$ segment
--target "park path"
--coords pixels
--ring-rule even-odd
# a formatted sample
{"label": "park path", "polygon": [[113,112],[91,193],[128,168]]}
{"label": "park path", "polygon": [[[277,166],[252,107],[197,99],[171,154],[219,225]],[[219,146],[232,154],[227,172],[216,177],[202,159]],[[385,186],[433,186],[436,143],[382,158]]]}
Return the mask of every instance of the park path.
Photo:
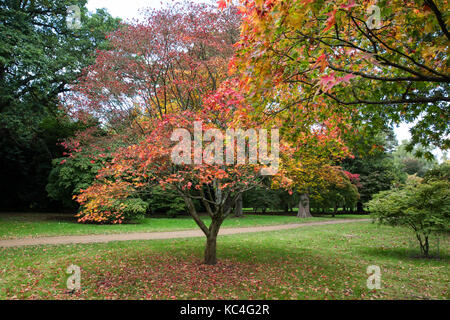
{"label": "park path", "polygon": [[[14,247],[38,245],[82,244],[85,243],[101,243],[115,241],[146,240],[169,239],[183,238],[200,237],[204,236],[201,230],[183,230],[181,231],[153,232],[127,233],[117,234],[82,235],[62,236],[55,236],[31,238],[27,238],[0,240],[0,247]],[[223,228],[219,231],[219,235],[226,235],[272,231],[284,230],[310,226],[337,224],[367,221],[371,219],[340,219],[335,220],[295,224],[291,224],[264,226],[232,228]]]}

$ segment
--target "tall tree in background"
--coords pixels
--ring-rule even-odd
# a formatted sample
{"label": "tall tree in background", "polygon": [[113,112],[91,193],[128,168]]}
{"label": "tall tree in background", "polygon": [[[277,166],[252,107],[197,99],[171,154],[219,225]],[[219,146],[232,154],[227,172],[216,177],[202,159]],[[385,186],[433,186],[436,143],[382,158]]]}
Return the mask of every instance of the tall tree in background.
{"label": "tall tree in background", "polygon": [[112,48],[100,51],[94,64],[85,70],[84,75],[66,98],[73,111],[87,111],[111,125],[127,127],[138,126],[141,119],[160,118],[176,110],[197,110],[201,107],[204,97],[216,90],[220,83],[228,77],[227,70],[228,63],[234,52],[233,45],[239,38],[239,28],[240,18],[235,8],[225,12],[217,11],[214,6],[189,2],[177,2],[161,9],[149,9],[145,11],[143,20],[134,24],[127,25],[108,36]]}
{"label": "tall tree in background", "polygon": [[[80,127],[64,117],[58,109],[58,95],[69,89],[68,84],[72,84],[80,75],[83,68],[93,62],[95,50],[106,46],[105,35],[118,26],[118,20],[112,19],[103,9],[94,14],[88,14],[85,0],[72,1],[66,0],[0,1],[0,162],[1,190],[0,207],[5,208],[19,207],[23,208],[38,207],[42,208],[48,205],[45,186],[51,166],[51,160],[61,155],[62,148],[57,146],[57,142],[73,134]],[[80,8],[81,18],[81,29],[69,29],[66,19],[68,7],[75,4]]]}
{"label": "tall tree in background", "polygon": [[351,144],[351,148],[354,158],[347,158],[340,162],[343,169],[359,175],[359,190],[360,198],[358,202],[358,212],[363,212],[363,204],[372,199],[373,195],[381,191],[390,189],[393,184],[397,184],[403,182],[406,177],[402,173],[401,167],[397,165],[392,154],[397,147],[397,142],[393,130],[385,130],[374,135],[365,137],[359,136],[355,136]]}

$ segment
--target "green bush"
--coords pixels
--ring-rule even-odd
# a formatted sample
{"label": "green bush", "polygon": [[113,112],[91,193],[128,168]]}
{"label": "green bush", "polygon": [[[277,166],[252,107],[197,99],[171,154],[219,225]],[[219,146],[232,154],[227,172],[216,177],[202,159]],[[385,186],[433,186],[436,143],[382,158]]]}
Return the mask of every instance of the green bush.
{"label": "green bush", "polygon": [[91,185],[100,168],[104,165],[99,161],[95,161],[87,156],[70,157],[60,158],[53,160],[53,168],[49,174],[48,183],[46,187],[47,192],[50,198],[61,201],[65,207],[75,207],[76,203],[72,199],[73,195],[79,193],[80,189],[85,189]]}
{"label": "green bush", "polygon": [[145,201],[139,198],[128,198],[121,201],[120,200],[120,204],[122,208],[123,217],[125,218],[125,221],[128,221],[140,219],[144,217],[147,211],[148,207],[148,203]]}
{"label": "green bush", "polygon": [[151,189],[149,200],[148,198],[147,201],[151,212],[164,213],[171,217],[181,214],[186,214],[187,210],[184,200],[174,191],[170,189],[165,190],[158,186]]}
{"label": "green bush", "polygon": [[405,226],[411,228],[414,232],[419,243],[421,252],[425,256],[429,256],[429,239],[432,234],[450,232],[450,184],[448,180],[431,179],[422,181],[423,180],[415,176],[410,176],[407,180],[406,184],[400,188],[396,188],[376,194],[371,201],[369,201],[368,206],[375,220],[381,223],[396,226]]}

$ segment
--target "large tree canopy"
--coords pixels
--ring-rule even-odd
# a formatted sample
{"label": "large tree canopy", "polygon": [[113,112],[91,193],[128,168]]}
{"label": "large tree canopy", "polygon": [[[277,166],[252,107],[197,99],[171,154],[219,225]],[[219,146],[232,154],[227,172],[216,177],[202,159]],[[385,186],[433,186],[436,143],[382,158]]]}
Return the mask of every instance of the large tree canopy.
{"label": "large tree canopy", "polygon": [[448,25],[450,17],[447,0],[401,0],[362,1],[346,0],[300,0],[243,0],[242,4],[243,22],[238,61],[239,70],[245,75],[244,85],[246,89],[254,94],[254,101],[264,110],[307,109],[323,98],[328,108],[353,109],[353,120],[363,120],[367,125],[380,127],[402,121],[414,122],[411,144],[419,143],[430,144],[446,150],[449,146],[448,134],[449,102],[449,36]]}
{"label": "large tree canopy", "polygon": [[[106,47],[105,35],[118,26],[118,21],[101,9],[94,14],[88,14],[85,0],[75,1],[59,0],[14,1],[0,1],[0,138],[0,174],[2,178],[0,206],[4,208],[18,207],[25,208],[32,206],[43,207],[47,205],[45,186],[52,159],[61,155],[62,148],[57,145],[58,140],[63,139],[73,134],[78,127],[63,117],[58,110],[58,95],[69,89],[68,85],[74,82],[80,76],[82,69],[94,61],[94,54],[97,47]],[[72,5],[79,5],[81,16],[81,29],[69,29],[66,22],[67,8]]]}
{"label": "large tree canopy", "polygon": [[[205,254],[205,264],[216,264],[216,238],[220,227],[225,218],[229,215],[242,193],[261,184],[264,178],[263,169],[265,164],[264,159],[275,156],[273,146],[264,153],[258,147],[257,162],[236,163],[235,155],[239,155],[239,146],[233,133],[232,141],[225,134],[225,130],[239,130],[256,129],[255,124],[248,117],[248,109],[242,96],[232,88],[237,86],[232,83],[225,82],[215,93],[205,99],[205,106],[200,112],[185,111],[168,114],[161,119],[156,118],[142,124],[147,130],[139,143],[118,149],[114,154],[113,160],[100,171],[93,185],[83,191],[75,198],[83,206],[78,215],[80,222],[111,223],[122,223],[126,218],[124,214],[130,206],[129,201],[150,192],[155,185],[170,189],[178,193],[184,200],[189,213],[207,237],[207,244]],[[212,221],[208,227],[200,217],[193,202],[197,199],[201,201]],[[186,162],[178,163],[173,160],[174,151],[179,150]],[[209,142],[196,140],[196,129]],[[183,136],[173,136],[176,129],[185,129]],[[200,146],[200,162],[196,162],[197,152],[198,142]],[[231,163],[228,159],[229,145],[233,148]],[[250,148],[251,139],[244,141],[246,151]],[[182,150],[174,149],[182,142],[186,147]],[[259,135],[258,144],[262,143]]]}
{"label": "large tree canopy", "polygon": [[67,103],[72,105],[72,111],[82,110],[101,118],[109,124],[119,123],[127,127],[136,125],[140,116],[150,118],[161,117],[176,110],[198,110],[202,104],[203,97],[214,91],[227,76],[228,61],[234,52],[233,45],[238,39],[240,18],[235,9],[221,13],[210,5],[185,2],[172,4],[162,9],[149,9],[144,12],[144,20],[134,24],[124,24],[120,29],[108,36],[111,42],[111,47],[100,51],[95,63],[86,70],[78,85],[73,88],[71,94],[66,97]]}

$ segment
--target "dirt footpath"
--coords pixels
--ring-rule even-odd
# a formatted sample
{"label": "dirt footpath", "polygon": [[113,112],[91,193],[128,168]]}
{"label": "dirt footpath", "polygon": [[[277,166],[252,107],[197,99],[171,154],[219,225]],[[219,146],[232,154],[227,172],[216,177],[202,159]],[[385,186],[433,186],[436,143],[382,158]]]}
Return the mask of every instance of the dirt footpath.
{"label": "dirt footpath", "polygon": [[[184,230],[185,231],[150,232],[96,235],[53,236],[49,237],[27,238],[20,239],[0,240],[0,247],[14,247],[40,245],[78,244],[79,243],[102,243],[114,241],[146,240],[169,239],[199,237],[205,236],[201,230]],[[226,235],[272,231],[285,230],[309,226],[328,225],[333,224],[365,222],[370,221],[370,219],[342,219],[338,220],[305,223],[265,226],[230,228],[224,228],[220,230],[219,235]]]}

